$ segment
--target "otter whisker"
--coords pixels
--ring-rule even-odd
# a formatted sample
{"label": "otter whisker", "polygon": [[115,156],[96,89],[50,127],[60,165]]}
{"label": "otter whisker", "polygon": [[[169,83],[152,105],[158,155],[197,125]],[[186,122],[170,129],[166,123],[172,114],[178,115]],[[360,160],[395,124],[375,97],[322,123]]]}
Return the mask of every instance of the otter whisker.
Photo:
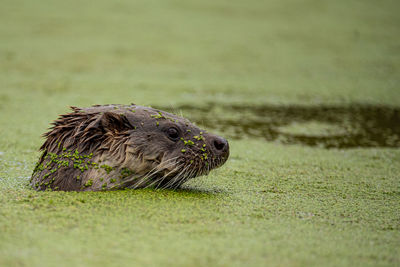
{"label": "otter whisker", "polygon": [[[163,164],[165,165],[167,165],[162,168],[159,165],[155,167],[148,173],[144,176],[140,177],[133,177],[131,180],[131,181],[136,179],[138,180],[140,179],[139,183],[135,184],[134,187],[134,188],[138,188],[140,187],[149,180],[150,180],[152,176],[156,175],[156,174],[161,172],[165,169],[167,169],[175,165],[175,160],[179,157],[175,157],[164,161]],[[148,187],[149,187],[149,185],[145,186]]]}
{"label": "otter whisker", "polygon": [[164,188],[171,188],[175,183],[180,181],[182,176],[183,178],[186,173],[186,169],[187,171],[188,166],[184,166],[179,173],[170,179],[170,181],[166,184],[165,184]]}
{"label": "otter whisker", "polygon": [[[179,165],[176,165],[174,169],[173,169],[167,173],[165,174],[160,178],[155,179],[153,182],[146,186],[146,187],[150,187],[157,183],[157,182],[160,183],[167,177],[172,173],[177,172],[175,171],[179,170]],[[158,188],[157,186],[156,188]]]}
{"label": "otter whisker", "polygon": [[[175,177],[168,186],[165,187],[167,188],[171,188],[175,190],[177,187],[181,185],[181,184],[184,180],[185,179],[184,176],[185,173],[183,171],[179,176]],[[174,186],[175,185],[177,186]]]}
{"label": "otter whisker", "polygon": [[[186,168],[186,167],[182,169],[178,174],[171,178],[169,182],[166,184],[165,184],[163,188],[169,188],[170,185],[174,183],[175,179],[176,180],[185,172]],[[164,179],[160,181],[159,185],[162,185],[162,183]]]}

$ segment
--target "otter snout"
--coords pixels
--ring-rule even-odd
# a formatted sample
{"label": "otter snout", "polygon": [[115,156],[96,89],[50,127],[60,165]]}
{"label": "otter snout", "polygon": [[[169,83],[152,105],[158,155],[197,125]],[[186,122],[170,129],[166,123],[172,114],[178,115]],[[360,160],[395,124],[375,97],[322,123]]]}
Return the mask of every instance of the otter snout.
{"label": "otter snout", "polygon": [[210,145],[211,148],[214,154],[224,158],[227,158],[229,155],[229,144],[227,140],[219,136],[213,135],[211,135],[209,139]]}

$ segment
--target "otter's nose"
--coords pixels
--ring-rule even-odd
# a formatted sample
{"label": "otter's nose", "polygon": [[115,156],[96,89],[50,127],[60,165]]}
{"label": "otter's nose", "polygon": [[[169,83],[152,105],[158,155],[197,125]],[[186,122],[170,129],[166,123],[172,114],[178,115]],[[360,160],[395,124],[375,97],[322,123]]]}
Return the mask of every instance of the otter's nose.
{"label": "otter's nose", "polygon": [[211,140],[211,144],[214,151],[218,154],[223,154],[228,152],[229,150],[229,145],[227,140],[221,137],[216,136],[216,137],[213,138],[213,140]]}

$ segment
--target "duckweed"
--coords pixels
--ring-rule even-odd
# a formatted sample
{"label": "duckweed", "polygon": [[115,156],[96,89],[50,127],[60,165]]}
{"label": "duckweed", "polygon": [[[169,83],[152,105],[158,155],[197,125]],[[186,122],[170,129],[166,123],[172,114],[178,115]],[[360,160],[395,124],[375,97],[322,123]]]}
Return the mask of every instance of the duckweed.
{"label": "duckweed", "polygon": [[[341,141],[328,136],[308,136],[306,140],[291,135],[295,129],[280,128],[296,119],[327,118],[339,123],[344,119],[356,120],[365,115],[341,108],[343,103],[375,103],[399,108],[399,28],[398,1],[263,1],[144,1],[140,5],[135,1],[101,1],[79,8],[62,1],[22,1],[2,1],[0,66],[2,70],[0,96],[0,151],[5,152],[0,157],[0,266],[91,266],[95,265],[204,266],[396,266],[400,262],[399,243],[399,152],[375,125],[365,124],[374,134],[355,139],[351,132],[357,122],[349,121],[349,134]],[[182,111],[204,127],[216,130],[229,139],[232,154],[226,165],[210,175],[189,181],[182,190],[136,190],[82,193],[68,192],[36,192],[23,186],[34,167],[36,150],[42,141],[39,137],[56,113],[71,103],[84,106],[93,102],[126,101],[128,95],[142,103],[176,104],[193,105],[197,109]],[[75,29],[82,39],[63,45]],[[318,116],[331,104],[339,107],[334,113]],[[265,103],[272,103],[271,112],[262,109]],[[91,63],[110,63],[106,66],[93,67]],[[374,140],[369,137],[378,138],[374,148],[367,147]],[[202,107],[208,101],[215,101],[216,105]],[[324,150],[328,145],[344,149]],[[71,159],[69,167],[79,174]],[[395,130],[399,120],[391,120]],[[51,164],[41,175],[54,168]],[[279,55],[273,66],[267,65]],[[139,50],[146,52],[136,57]],[[28,54],[31,60],[22,60]],[[59,71],[54,71],[55,61]]]}
{"label": "duckweed", "polygon": [[93,179],[89,179],[85,184],[85,185],[83,186],[88,187],[92,186],[93,182]]}
{"label": "duckweed", "polygon": [[134,172],[128,168],[122,168],[120,172],[121,174],[120,178],[121,176],[121,178],[125,178],[133,174],[134,174]]}
{"label": "duckweed", "polygon": [[184,145],[186,145],[190,146],[194,145],[194,142],[190,140],[182,140],[184,141]]}
{"label": "duckweed", "polygon": [[107,172],[108,175],[113,169],[114,168],[105,164],[104,164],[99,167],[102,168]]}

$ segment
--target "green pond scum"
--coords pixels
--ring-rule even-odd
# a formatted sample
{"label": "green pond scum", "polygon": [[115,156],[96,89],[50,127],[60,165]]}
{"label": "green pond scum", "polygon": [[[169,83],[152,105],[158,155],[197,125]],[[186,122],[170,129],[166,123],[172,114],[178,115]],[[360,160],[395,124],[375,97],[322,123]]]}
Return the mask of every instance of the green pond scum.
{"label": "green pond scum", "polygon": [[[55,181],[54,174],[58,169],[63,168],[67,168],[71,165],[75,168],[80,170],[82,174],[92,168],[99,169],[99,164],[97,162],[91,161],[93,153],[87,155],[81,154],[76,149],[72,154],[72,151],[62,147],[62,154],[50,153],[50,152],[42,154],[41,158],[44,157],[44,160],[49,160],[45,164],[37,162],[32,175],[34,175],[45,170],[48,172],[42,177],[41,182],[34,183],[34,187],[38,188],[43,185],[48,186],[48,189],[50,189],[50,185]],[[105,164],[102,164],[100,167],[105,170],[108,175],[113,169],[112,167]],[[88,187],[93,184],[93,180],[89,179],[83,186]],[[80,174],[76,178],[77,181],[81,179]],[[52,179],[50,181],[44,182],[48,178]],[[60,149],[61,145],[59,142],[58,146]],[[58,187],[53,189],[58,189]]]}
{"label": "green pond scum", "polygon": [[[400,66],[399,1],[383,0],[289,1],[192,1],[163,0],[139,1],[54,1],[2,0],[0,13],[0,266],[306,266],[400,266]],[[105,191],[111,187],[117,188],[120,182],[131,170],[125,169],[115,175],[113,181],[100,181],[101,192],[35,191],[28,186],[32,171],[48,170],[47,188],[52,185],[51,172],[69,166],[81,170],[74,179],[82,181],[82,171],[97,169],[106,175],[114,167],[91,161],[91,156],[65,150],[59,155],[50,155],[46,165],[36,165],[43,139],[41,135],[57,115],[66,113],[70,106],[132,102],[155,107],[184,116],[204,128],[228,138],[231,156],[224,166],[207,176],[190,180],[177,190],[150,189]],[[153,116],[155,125],[162,117],[162,113]],[[89,179],[83,186],[94,187]]]}

